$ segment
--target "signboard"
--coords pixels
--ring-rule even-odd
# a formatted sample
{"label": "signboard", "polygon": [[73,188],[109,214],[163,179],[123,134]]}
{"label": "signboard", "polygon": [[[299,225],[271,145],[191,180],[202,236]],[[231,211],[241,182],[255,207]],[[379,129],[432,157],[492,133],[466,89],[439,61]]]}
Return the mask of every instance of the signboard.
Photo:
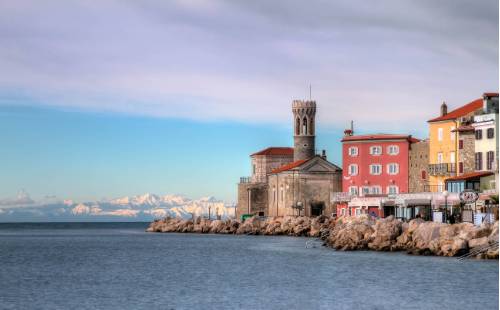
{"label": "signboard", "polygon": [[433,212],[433,222],[442,223],[443,221],[443,212]]}
{"label": "signboard", "polygon": [[347,192],[331,192],[330,195],[330,199],[331,203],[340,202],[347,202],[351,200],[351,194]]}
{"label": "signboard", "polygon": [[476,226],[480,226],[481,224],[485,222],[488,223],[494,223],[495,219],[494,220],[494,215],[490,213],[477,213],[475,214],[474,215],[474,223]]}
{"label": "signboard", "polygon": [[463,190],[459,195],[460,201],[467,204],[476,202],[477,201],[479,197],[478,193],[472,190]]}

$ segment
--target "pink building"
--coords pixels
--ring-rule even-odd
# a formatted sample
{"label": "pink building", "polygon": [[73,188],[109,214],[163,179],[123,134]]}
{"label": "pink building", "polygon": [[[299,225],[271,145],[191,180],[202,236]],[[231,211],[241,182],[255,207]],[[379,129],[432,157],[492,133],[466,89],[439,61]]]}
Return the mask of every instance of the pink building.
{"label": "pink building", "polygon": [[[353,135],[351,130],[346,130],[344,138],[342,139],[343,173],[342,187],[344,192],[348,193],[353,197],[367,197],[365,198],[356,198],[362,203],[356,206],[353,199],[349,205],[353,210],[338,210],[338,214],[348,214],[353,215],[363,213],[369,213],[373,215],[383,217],[385,212],[382,204],[376,204],[371,201],[378,196],[381,203],[387,195],[394,195],[400,193],[409,193],[409,152],[412,143],[420,141],[408,135],[382,134],[364,135]],[[362,205],[366,199],[366,206]]]}

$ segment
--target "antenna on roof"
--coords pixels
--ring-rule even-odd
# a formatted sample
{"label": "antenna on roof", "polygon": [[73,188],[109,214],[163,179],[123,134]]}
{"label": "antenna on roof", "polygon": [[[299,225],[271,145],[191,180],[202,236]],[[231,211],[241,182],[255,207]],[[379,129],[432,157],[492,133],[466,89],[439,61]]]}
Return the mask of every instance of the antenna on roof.
{"label": "antenna on roof", "polygon": [[353,120],[351,120],[351,124],[350,128],[352,133],[354,133],[354,124]]}

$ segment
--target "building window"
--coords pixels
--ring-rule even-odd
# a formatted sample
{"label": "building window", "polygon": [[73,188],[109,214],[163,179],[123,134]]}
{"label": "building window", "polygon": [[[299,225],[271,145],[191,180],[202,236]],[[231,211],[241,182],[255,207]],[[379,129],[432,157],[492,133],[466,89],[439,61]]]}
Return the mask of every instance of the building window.
{"label": "building window", "polygon": [[475,170],[479,170],[478,171],[482,170],[482,152],[478,152],[476,153],[475,154]]}
{"label": "building window", "polygon": [[382,166],[379,164],[374,164],[370,165],[370,174],[375,175],[380,175],[382,172]]}
{"label": "building window", "polygon": [[369,194],[370,192],[370,188],[365,186],[363,188],[362,186],[362,191],[363,195]]}
{"label": "building window", "polygon": [[353,176],[358,174],[358,165],[356,164],[350,164],[348,167],[348,171],[349,175]]}
{"label": "building window", "polygon": [[300,135],[300,118],[297,118],[296,121],[296,133],[294,134],[299,135]]}
{"label": "building window", "polygon": [[464,168],[463,163],[464,162],[459,162],[459,173],[463,173]]}
{"label": "building window", "polygon": [[443,128],[438,128],[438,141],[442,141],[443,139]]}
{"label": "building window", "polygon": [[450,152],[450,163],[455,163],[455,152]]}
{"label": "building window", "polygon": [[381,187],[379,186],[373,186],[371,189],[371,193],[374,194],[381,194]]}
{"label": "building window", "polygon": [[352,195],[358,195],[358,188],[355,186],[350,186],[349,189],[349,194]]}
{"label": "building window", "polygon": [[494,152],[492,151],[488,151],[487,154],[487,168],[488,170],[492,170],[493,169],[494,157]]}
{"label": "building window", "polygon": [[357,216],[361,215],[361,209],[360,208],[356,208],[355,211],[355,215]]}
{"label": "building window", "polygon": [[388,186],[387,190],[387,194],[394,195],[394,194],[398,194],[399,190],[398,191],[398,186],[392,185],[390,186]]}
{"label": "building window", "polygon": [[380,146],[371,146],[370,149],[370,154],[373,155],[381,155],[382,153],[382,147]]}
{"label": "building window", "polygon": [[399,147],[396,145],[391,145],[387,147],[387,153],[390,155],[397,155],[399,152]]}
{"label": "building window", "polygon": [[487,131],[487,138],[490,139],[494,138],[494,128],[488,128]]}
{"label": "building window", "polygon": [[444,153],[440,152],[438,153],[437,154],[437,163],[439,164],[443,163],[443,154]]}
{"label": "building window", "polygon": [[348,152],[349,156],[353,157],[358,155],[358,148],[356,147],[349,147]]}
{"label": "building window", "polygon": [[450,130],[450,138],[453,142],[455,139],[455,134],[454,129],[455,131],[456,127],[451,127]]}
{"label": "building window", "polygon": [[421,172],[421,179],[425,180],[426,178],[426,172],[427,171],[423,170]]}
{"label": "building window", "polygon": [[464,141],[463,140],[459,140],[459,149],[463,149],[464,147]]}
{"label": "building window", "polygon": [[252,166],[253,175],[255,175],[256,171],[256,166],[254,163]]}
{"label": "building window", "polygon": [[475,139],[477,140],[481,140],[482,138],[482,131],[483,130],[479,129],[475,131]]}
{"label": "building window", "polygon": [[399,165],[396,163],[391,163],[387,165],[387,173],[391,175],[393,175],[398,174],[399,170]]}
{"label": "building window", "polygon": [[308,133],[308,121],[306,117],[304,117],[303,120],[303,128],[302,133],[303,135],[307,135]]}
{"label": "building window", "polygon": [[341,215],[344,216],[346,215],[346,208],[342,208],[341,211]]}

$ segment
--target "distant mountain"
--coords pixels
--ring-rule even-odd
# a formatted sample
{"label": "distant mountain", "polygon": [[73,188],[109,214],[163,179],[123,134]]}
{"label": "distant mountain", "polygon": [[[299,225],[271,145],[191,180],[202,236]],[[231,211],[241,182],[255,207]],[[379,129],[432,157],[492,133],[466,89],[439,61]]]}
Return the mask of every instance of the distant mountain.
{"label": "distant mountain", "polygon": [[168,216],[174,217],[189,218],[193,216],[208,216],[209,211],[213,219],[217,214],[223,218],[234,217],[235,207],[213,197],[206,197],[198,199],[192,199],[179,195],[167,195],[163,196],[147,193],[143,195],[91,202],[77,203],[71,200],[58,200],[53,197],[48,197],[38,202],[34,201],[23,191],[16,199],[0,200],[0,222],[39,221],[147,221]]}

